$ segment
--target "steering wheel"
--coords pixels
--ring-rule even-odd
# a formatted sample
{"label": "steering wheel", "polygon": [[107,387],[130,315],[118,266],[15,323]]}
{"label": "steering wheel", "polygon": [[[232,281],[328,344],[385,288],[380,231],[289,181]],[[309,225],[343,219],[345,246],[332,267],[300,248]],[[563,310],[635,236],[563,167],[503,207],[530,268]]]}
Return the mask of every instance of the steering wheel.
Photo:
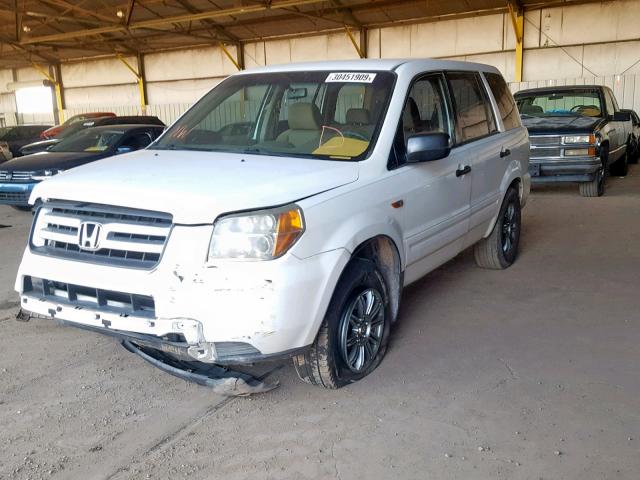
{"label": "steering wheel", "polygon": [[362,134],[352,131],[343,131],[341,132],[343,136],[357,139],[362,140],[366,142],[369,142],[370,140]]}

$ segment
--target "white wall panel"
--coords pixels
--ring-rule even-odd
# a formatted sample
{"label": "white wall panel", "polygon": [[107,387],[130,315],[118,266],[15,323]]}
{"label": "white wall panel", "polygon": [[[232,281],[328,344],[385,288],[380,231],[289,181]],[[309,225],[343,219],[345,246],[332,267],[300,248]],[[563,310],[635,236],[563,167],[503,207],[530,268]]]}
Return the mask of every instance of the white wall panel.
{"label": "white wall panel", "polygon": [[43,80],[46,78],[39,71],[34,68],[29,67],[23,68],[16,69],[16,82],[25,82],[37,80]]}
{"label": "white wall panel", "polygon": [[[63,85],[67,88],[80,87],[87,87],[133,83],[137,81],[135,76],[121,61],[116,58],[109,58],[90,61],[62,64],[61,69]],[[123,57],[133,68],[137,69],[137,61],[135,57]]]}
{"label": "white wall panel", "polygon": [[13,82],[13,75],[11,70],[9,69],[3,69],[1,70],[0,71],[0,93],[4,92],[8,92],[7,85],[9,83]]}
{"label": "white wall panel", "polygon": [[[219,47],[211,47],[150,54],[144,56],[145,74],[148,81],[195,79],[224,76],[229,75],[237,71],[235,66]],[[236,47],[231,45],[226,48],[233,57],[237,59],[237,52]]]}
{"label": "white wall panel", "polygon": [[223,76],[218,78],[174,81],[170,82],[151,82],[147,83],[147,91],[148,103],[152,105],[157,104],[186,103],[193,103],[222,80]]}
{"label": "white wall panel", "polygon": [[65,93],[66,107],[70,109],[90,105],[100,106],[135,105],[140,104],[139,90],[137,84],[131,85],[120,85],[104,87],[93,87],[73,88],[65,89]]}

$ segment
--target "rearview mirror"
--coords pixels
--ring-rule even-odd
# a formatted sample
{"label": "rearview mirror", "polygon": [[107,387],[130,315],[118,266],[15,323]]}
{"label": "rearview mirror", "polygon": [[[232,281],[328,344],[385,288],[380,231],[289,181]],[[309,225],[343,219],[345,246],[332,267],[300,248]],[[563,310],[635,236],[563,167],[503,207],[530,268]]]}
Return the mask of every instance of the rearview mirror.
{"label": "rearview mirror", "polygon": [[432,161],[441,159],[447,157],[451,151],[450,140],[450,136],[445,133],[424,133],[414,135],[408,138],[407,143],[407,159],[408,163],[415,163]]}

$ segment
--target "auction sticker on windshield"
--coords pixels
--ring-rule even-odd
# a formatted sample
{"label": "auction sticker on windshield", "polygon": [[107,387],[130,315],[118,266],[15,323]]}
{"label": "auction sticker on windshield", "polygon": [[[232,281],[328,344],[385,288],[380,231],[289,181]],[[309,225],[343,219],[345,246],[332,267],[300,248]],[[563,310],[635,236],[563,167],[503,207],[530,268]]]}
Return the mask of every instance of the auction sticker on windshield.
{"label": "auction sticker on windshield", "polygon": [[324,83],[339,82],[367,83],[372,83],[376,77],[376,73],[352,72],[339,72],[335,73],[330,73]]}

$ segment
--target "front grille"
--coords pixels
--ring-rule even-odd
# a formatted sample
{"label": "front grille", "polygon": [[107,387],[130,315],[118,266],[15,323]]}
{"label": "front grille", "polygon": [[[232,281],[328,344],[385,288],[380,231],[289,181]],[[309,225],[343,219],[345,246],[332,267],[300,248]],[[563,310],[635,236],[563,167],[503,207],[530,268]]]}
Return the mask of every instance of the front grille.
{"label": "front grille", "polygon": [[66,305],[71,305],[77,307],[86,307],[96,309],[101,311],[117,313],[123,315],[131,315],[155,318],[155,306],[154,299],[150,296],[138,295],[71,284],[27,276],[24,278],[23,293]]}
{"label": "front grille", "polygon": [[530,136],[530,142],[531,146],[547,146],[560,145],[562,140],[562,136]]}
{"label": "front grille", "polygon": [[30,182],[34,173],[33,171],[4,171],[0,170],[0,181],[4,182],[19,183]]}
{"label": "front grille", "polygon": [[[52,201],[45,204],[38,210],[32,235],[31,244],[33,250],[46,255],[102,264],[150,269],[158,264],[172,226],[172,217],[168,214],[111,206]],[[81,228],[84,223],[99,227],[99,231],[96,235],[97,239],[93,248],[86,244],[80,246]]]}
{"label": "front grille", "polygon": [[0,192],[0,202],[4,202],[14,204],[28,204],[30,192]]}
{"label": "front grille", "polygon": [[563,156],[563,148],[531,148],[531,158],[538,158],[559,157]]}

